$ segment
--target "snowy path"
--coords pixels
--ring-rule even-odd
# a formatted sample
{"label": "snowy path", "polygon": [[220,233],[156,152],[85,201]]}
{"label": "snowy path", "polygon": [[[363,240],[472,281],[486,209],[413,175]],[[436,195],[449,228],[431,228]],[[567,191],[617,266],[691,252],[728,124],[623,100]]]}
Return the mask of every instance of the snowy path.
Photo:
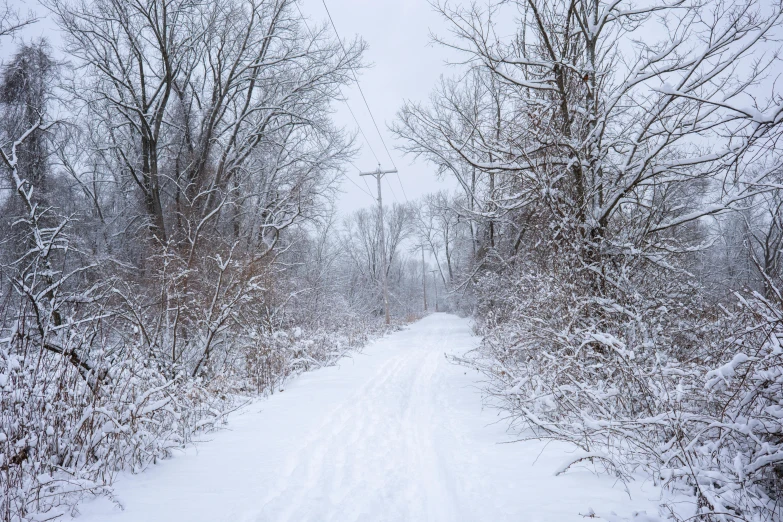
{"label": "snowy path", "polygon": [[231,418],[229,430],[213,434],[212,440],[136,475],[121,477],[114,489],[126,509],[122,512],[104,498],[82,505],[78,522],[115,522],[406,521],[585,521],[579,513],[614,511],[629,518],[634,509],[655,513],[654,491],[641,491],[638,483],[631,486],[633,501],[615,481],[578,469],[556,478],[552,473],[567,457],[565,447],[534,442],[497,444],[510,439],[494,411],[482,410],[478,374],[445,361],[444,352],[462,354],[476,345],[466,320],[438,313],[378,342],[338,366],[303,375],[269,400],[257,402]]}

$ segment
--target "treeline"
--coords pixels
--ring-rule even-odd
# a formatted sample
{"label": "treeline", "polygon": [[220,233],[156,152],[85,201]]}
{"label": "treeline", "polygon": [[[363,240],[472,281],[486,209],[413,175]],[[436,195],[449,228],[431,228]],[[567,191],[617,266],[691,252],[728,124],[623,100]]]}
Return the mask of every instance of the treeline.
{"label": "treeline", "polygon": [[[331,115],[342,88],[362,66],[363,41],[338,42],[325,27],[304,22],[294,0],[94,0],[53,0],[44,4],[62,32],[64,47],[56,52],[44,41],[2,43],[17,46],[1,69],[0,84],[0,521],[51,519],[69,511],[86,495],[111,494],[110,483],[119,470],[139,471],[216,426],[249,395],[274,393],[292,374],[327,365],[384,331],[380,268],[387,265],[396,324],[421,315],[422,264],[405,246],[413,231],[413,205],[386,207],[387,263],[381,263],[376,210],[339,218],[333,206],[346,163],[356,152],[352,135],[332,124]],[[8,37],[29,22],[6,9],[0,33]]]}
{"label": "treeline", "polygon": [[581,449],[572,459],[623,479],[641,471],[670,492],[660,515],[676,520],[755,521],[783,520],[783,308],[781,252],[783,238],[781,141],[783,102],[777,88],[782,11],[779,2],[632,2],[592,0],[527,0],[463,6],[442,2],[437,7],[447,27],[437,41],[461,53],[466,69],[437,85],[427,104],[406,103],[394,127],[408,153],[425,158],[459,183],[461,196],[448,205],[467,238],[452,251],[469,260],[452,283],[450,296],[470,294],[484,343],[469,363],[484,369],[493,403],[505,409],[520,436],[566,441]]}

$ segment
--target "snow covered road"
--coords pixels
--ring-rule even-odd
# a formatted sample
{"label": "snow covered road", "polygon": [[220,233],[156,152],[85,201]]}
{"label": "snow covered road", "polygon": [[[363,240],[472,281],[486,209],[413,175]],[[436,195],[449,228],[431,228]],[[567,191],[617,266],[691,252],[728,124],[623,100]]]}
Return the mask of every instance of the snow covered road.
{"label": "snow covered road", "polygon": [[136,475],[121,475],[115,489],[124,511],[104,498],[81,505],[78,522],[115,522],[406,521],[585,521],[579,513],[613,511],[630,518],[632,511],[643,509],[655,514],[655,491],[641,491],[639,483],[631,486],[631,501],[621,484],[579,468],[557,477],[552,474],[568,456],[566,447],[533,442],[498,444],[511,439],[496,411],[482,409],[478,373],[446,361],[444,353],[462,354],[477,345],[467,320],[444,314],[429,316],[405,330],[378,341],[336,367],[305,374],[269,400],[255,402],[230,419],[229,429],[212,435],[210,440]]}

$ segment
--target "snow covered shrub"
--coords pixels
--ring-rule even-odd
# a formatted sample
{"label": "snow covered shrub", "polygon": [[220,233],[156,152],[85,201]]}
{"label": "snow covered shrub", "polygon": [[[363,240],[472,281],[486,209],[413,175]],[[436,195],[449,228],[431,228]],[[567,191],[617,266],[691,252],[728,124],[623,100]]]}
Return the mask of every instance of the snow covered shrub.
{"label": "snow covered shrub", "polygon": [[691,407],[677,424],[684,427],[684,438],[677,449],[666,456],[664,477],[671,481],[687,476],[699,500],[698,514],[710,514],[716,520],[732,520],[740,517],[749,520],[783,520],[783,505],[779,502],[783,496],[783,349],[780,344],[783,333],[783,309],[779,298],[772,302],[757,293],[741,299],[742,307],[730,319],[735,325],[734,334],[727,338],[722,350],[705,365],[711,369],[699,373]]}
{"label": "snow covered shrub", "polygon": [[100,272],[98,265],[87,262],[77,243],[68,236],[73,223],[34,199],[34,187],[17,168],[19,140],[3,155],[24,211],[16,223],[16,241],[27,249],[0,266],[0,288],[4,293],[0,316],[0,521],[14,522],[38,516],[57,517],[87,494],[110,494],[108,487],[118,470],[138,471],[191,440],[194,435],[217,424],[233,402],[191,377],[187,367],[165,358],[167,345],[156,342],[171,336],[154,334],[165,329],[151,319],[150,306],[139,305],[117,278]]}
{"label": "snow covered shrub", "polygon": [[6,344],[0,358],[0,380],[5,382],[0,395],[2,410],[0,417],[0,476],[3,492],[0,510],[2,520],[25,520],[27,515],[46,513],[52,516],[75,504],[86,494],[111,494],[107,487],[119,470],[141,471],[149,464],[170,455],[172,449],[181,447],[197,434],[221,421],[228,404],[209,391],[185,379],[170,380],[144,362],[140,352],[130,349],[121,360],[114,360],[105,378],[94,388],[61,356],[42,353],[33,345],[21,352],[15,349],[9,352]]}
{"label": "snow covered shrub", "polygon": [[0,520],[7,522],[26,520],[41,512],[53,518],[76,504],[86,494],[111,494],[107,487],[119,470],[139,471],[221,421],[232,402],[191,378],[182,368],[165,364],[144,335],[154,326],[143,322],[144,332],[126,318],[141,313],[112,298],[119,290],[118,282],[107,279],[91,284],[93,267],[80,263],[78,252],[68,255],[73,247],[66,234],[67,220],[54,227],[42,226],[37,205],[31,205],[26,224],[31,250],[1,271],[8,292],[0,310]]}
{"label": "snow covered shrub", "polygon": [[[489,377],[489,394],[494,404],[509,412],[512,426],[528,437],[566,441],[580,448],[573,461],[589,459],[600,469],[624,479],[641,470],[675,493],[692,497],[692,506],[668,510],[672,518],[698,516],[705,520],[781,520],[780,499],[783,456],[783,352],[779,339],[783,332],[783,308],[757,294],[742,300],[733,312],[705,301],[677,277],[663,269],[657,279],[653,268],[606,272],[616,286],[599,292],[588,277],[580,281],[574,272],[554,262],[550,272],[530,266],[518,267],[513,273],[484,275],[488,292],[479,299],[479,310],[483,313],[479,328],[485,337],[474,361]],[[498,299],[502,306],[490,305]]]}
{"label": "snow covered shrub", "polygon": [[383,324],[382,318],[372,317],[355,317],[344,323],[340,320],[342,314],[336,312],[330,324],[295,326],[296,321],[287,321],[288,325],[279,325],[273,328],[258,328],[252,331],[242,352],[244,357],[245,365],[244,370],[237,372],[237,381],[245,383],[238,391],[268,395],[275,392],[289,378],[304,372],[333,365],[352,351],[360,349],[371,339],[382,335],[390,329]]}
{"label": "snow covered shrub", "polygon": [[[552,436],[572,442],[586,451],[599,447],[609,447],[623,420],[638,422],[639,418],[656,416],[664,406],[655,398],[661,394],[650,381],[663,363],[662,347],[670,343],[669,332],[659,326],[668,312],[663,303],[631,298],[622,300],[606,295],[600,297],[585,291],[590,282],[574,282],[574,278],[562,272],[543,274],[523,270],[518,273],[513,287],[519,302],[504,322],[491,317],[482,348],[496,366],[491,368],[491,373],[501,376],[494,390],[497,397],[531,427],[536,436]],[[645,444],[631,439],[630,444]],[[684,308],[672,312],[683,314]]]}

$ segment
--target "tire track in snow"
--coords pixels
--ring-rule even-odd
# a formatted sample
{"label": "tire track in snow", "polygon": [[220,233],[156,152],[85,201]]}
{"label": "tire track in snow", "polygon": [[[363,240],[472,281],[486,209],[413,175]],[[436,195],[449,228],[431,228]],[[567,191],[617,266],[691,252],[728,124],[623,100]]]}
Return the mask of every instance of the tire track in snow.
{"label": "tire track in snow", "polygon": [[[394,348],[400,352],[380,367],[367,384],[327,415],[289,462],[285,483],[267,500],[255,520],[301,521],[306,520],[396,520],[456,521],[453,493],[446,485],[444,468],[435,448],[433,417],[436,408],[433,381],[443,354],[441,348],[450,336],[442,326],[416,338],[416,345],[399,340]],[[379,505],[386,505],[386,513],[371,513]]]}
{"label": "tire track in snow", "polygon": [[[311,504],[322,504],[328,500],[317,494],[317,487],[324,482],[324,476],[330,473],[339,475],[339,469],[344,469],[346,464],[344,460],[349,448],[346,444],[346,440],[357,441],[363,437],[361,432],[367,425],[367,410],[372,410],[371,406],[381,399],[381,391],[405,368],[406,358],[396,356],[379,367],[378,372],[370,376],[364,386],[335,408],[323,416],[323,420],[312,432],[304,444],[290,455],[284,474],[285,479],[279,488],[267,498],[260,513],[249,520],[255,521],[272,520],[286,521],[291,520],[323,520],[323,512],[312,518],[302,518],[316,514],[301,513]],[[333,466],[327,466],[326,461],[332,452],[336,457]],[[355,432],[352,437],[343,434],[352,428]],[[276,511],[278,504],[282,504],[282,511]]]}

